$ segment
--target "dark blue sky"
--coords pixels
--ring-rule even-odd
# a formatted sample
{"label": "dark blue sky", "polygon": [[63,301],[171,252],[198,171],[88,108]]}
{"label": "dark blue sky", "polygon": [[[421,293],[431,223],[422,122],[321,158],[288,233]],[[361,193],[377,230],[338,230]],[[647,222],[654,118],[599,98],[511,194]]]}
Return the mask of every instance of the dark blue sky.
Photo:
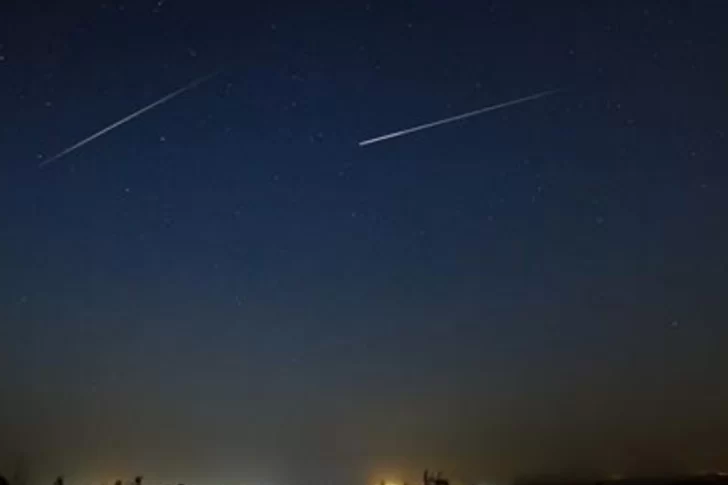
{"label": "dark blue sky", "polygon": [[[465,482],[544,472],[672,472],[727,466],[728,398],[724,382],[728,275],[728,139],[728,40],[725,2],[290,2],[158,1],[3,2],[0,9],[0,384],[0,466],[9,470],[21,455],[38,478],[61,472],[88,484],[144,472],[151,480],[214,484],[300,485],[317,481],[416,480],[423,467],[439,467]],[[371,146],[356,146],[363,139],[557,87],[564,93]],[[183,85],[232,62],[220,75],[40,170],[41,161]]]}

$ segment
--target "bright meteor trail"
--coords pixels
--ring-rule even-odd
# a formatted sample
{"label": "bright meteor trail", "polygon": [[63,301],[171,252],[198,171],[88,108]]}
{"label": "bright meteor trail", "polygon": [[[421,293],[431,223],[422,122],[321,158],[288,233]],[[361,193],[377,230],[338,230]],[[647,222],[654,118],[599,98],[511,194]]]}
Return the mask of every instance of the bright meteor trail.
{"label": "bright meteor trail", "polygon": [[492,111],[544,97],[558,92],[560,90],[552,90],[535,94],[525,97],[494,105],[444,119],[410,128],[359,142],[358,146],[365,146],[416,132],[452,122],[475,116],[484,113]]}
{"label": "bright meteor trail", "polygon": [[196,87],[220,73],[221,69],[195,80],[185,86],[174,91],[168,94],[154,102],[142,108],[119,120],[86,138],[67,148],[39,164],[39,169],[73,152],[99,137],[126,123],[154,108],[169,101],[183,93]]}

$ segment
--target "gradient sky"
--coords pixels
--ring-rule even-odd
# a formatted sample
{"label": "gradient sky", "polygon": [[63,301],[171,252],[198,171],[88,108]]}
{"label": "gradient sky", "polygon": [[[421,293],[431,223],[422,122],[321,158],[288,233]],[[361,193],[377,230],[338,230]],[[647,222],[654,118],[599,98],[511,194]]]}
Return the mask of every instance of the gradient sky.
{"label": "gradient sky", "polygon": [[[728,467],[728,351],[728,139],[728,4],[722,1],[598,2],[415,1],[239,2],[215,0],[46,1],[0,2],[0,473],[10,474],[20,456],[38,481],[63,472],[71,483],[97,484],[142,473],[153,483],[208,485],[366,484],[383,479],[416,481],[426,466],[468,483],[540,473],[668,472]],[[42,169],[37,164],[116,120],[231,61],[224,73]],[[557,95],[367,147],[356,146],[363,139],[554,88],[567,89]]]}

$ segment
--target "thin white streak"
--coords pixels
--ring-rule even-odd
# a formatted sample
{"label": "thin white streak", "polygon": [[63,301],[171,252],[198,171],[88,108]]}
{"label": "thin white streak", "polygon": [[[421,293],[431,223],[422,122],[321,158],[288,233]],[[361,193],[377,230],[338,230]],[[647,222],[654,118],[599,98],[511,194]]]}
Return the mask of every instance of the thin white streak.
{"label": "thin white streak", "polygon": [[73,152],[94,140],[156,107],[167,102],[185,92],[198,86],[221,72],[221,69],[203,77],[197,79],[183,87],[132,113],[84,139],[67,148],[39,164],[40,169],[59,159]]}
{"label": "thin white streak", "polygon": [[362,141],[357,144],[360,146],[365,146],[420,131],[441,125],[471,117],[488,112],[533,100],[553,94],[560,90],[550,90],[514,100],[483,108],[473,111],[436,121],[392,133]]}

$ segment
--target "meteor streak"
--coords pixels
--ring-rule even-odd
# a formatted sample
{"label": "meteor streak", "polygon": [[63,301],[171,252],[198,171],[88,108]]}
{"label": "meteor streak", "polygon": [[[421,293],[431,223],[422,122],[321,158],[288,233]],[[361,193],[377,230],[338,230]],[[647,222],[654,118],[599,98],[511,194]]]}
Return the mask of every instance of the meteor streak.
{"label": "meteor streak", "polygon": [[363,146],[369,145],[394,138],[410,134],[419,131],[424,130],[452,122],[479,115],[488,112],[533,100],[554,94],[560,90],[552,90],[535,94],[517,99],[486,107],[473,111],[439,120],[399,131],[359,142],[358,145]]}
{"label": "meteor streak", "polygon": [[221,69],[197,79],[183,87],[166,95],[154,102],[142,108],[119,120],[86,138],[74,144],[39,164],[39,168],[42,168],[73,152],[94,140],[156,107],[169,101],[185,92],[194,88],[205,82],[220,73]]}

